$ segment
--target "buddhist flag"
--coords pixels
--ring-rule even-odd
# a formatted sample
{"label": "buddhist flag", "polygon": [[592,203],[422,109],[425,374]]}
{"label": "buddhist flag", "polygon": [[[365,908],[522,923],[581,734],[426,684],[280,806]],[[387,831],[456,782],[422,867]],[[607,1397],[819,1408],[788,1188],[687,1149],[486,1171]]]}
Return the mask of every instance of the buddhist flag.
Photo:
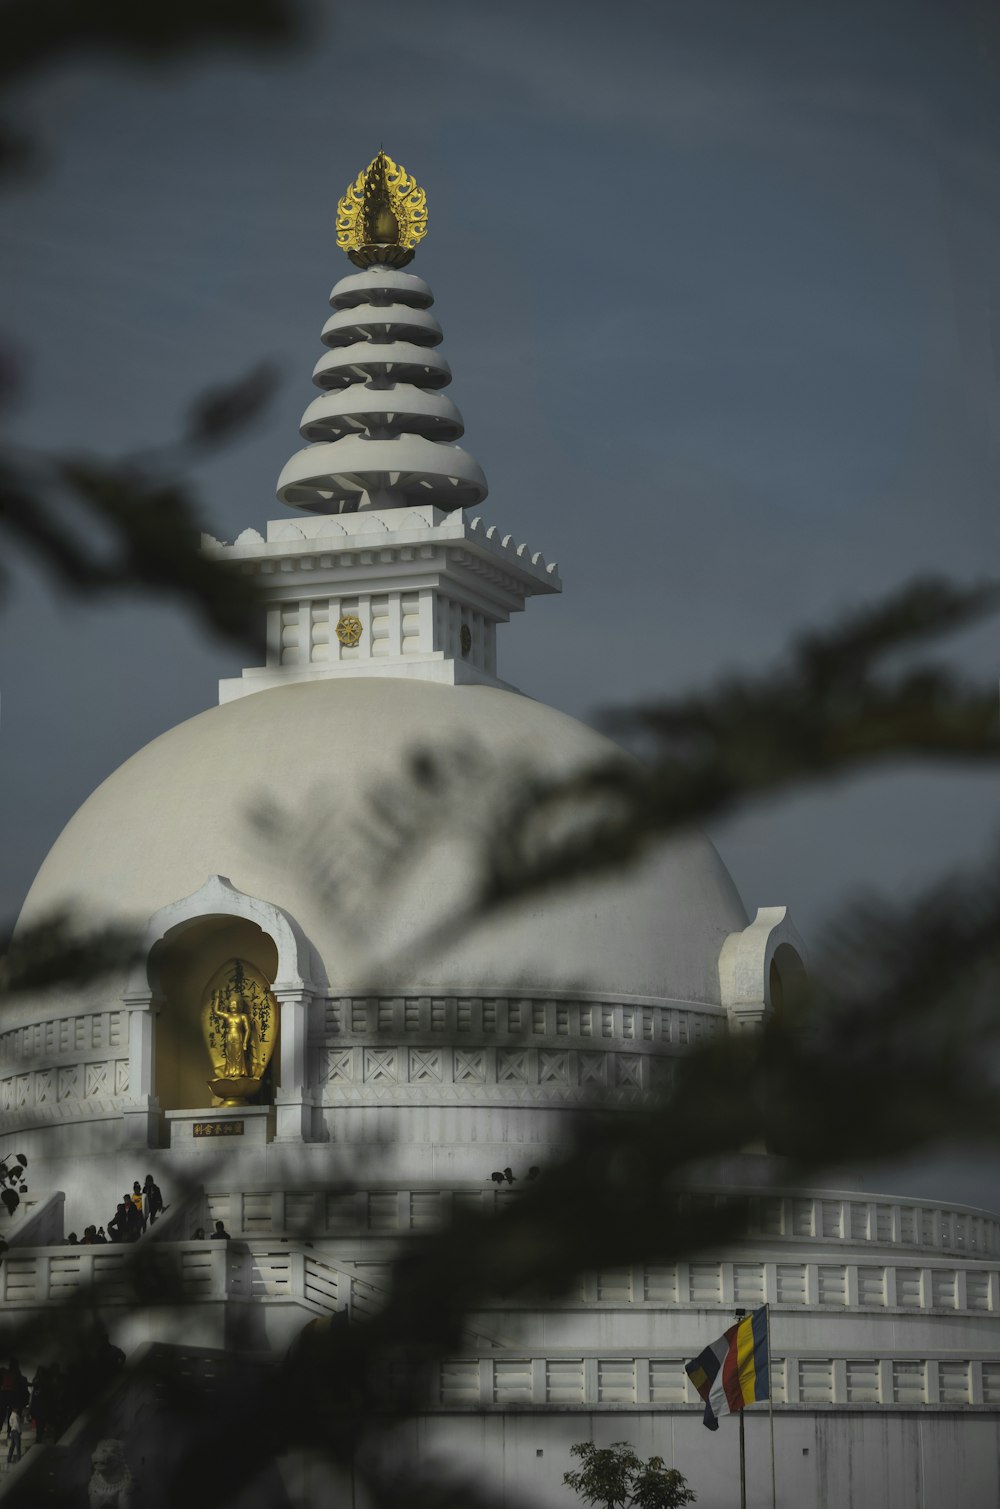
{"label": "buddhist flag", "polygon": [[711,1430],[718,1430],[718,1416],[724,1412],[735,1413],[746,1405],[769,1398],[769,1359],[767,1309],[765,1305],[739,1321],[686,1366],[686,1371],[698,1393],[705,1402],[704,1425]]}

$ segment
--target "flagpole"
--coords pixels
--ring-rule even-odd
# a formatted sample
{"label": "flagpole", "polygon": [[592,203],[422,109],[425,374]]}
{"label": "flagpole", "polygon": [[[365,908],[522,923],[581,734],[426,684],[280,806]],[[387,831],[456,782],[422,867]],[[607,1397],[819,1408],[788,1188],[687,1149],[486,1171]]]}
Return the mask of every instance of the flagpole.
{"label": "flagpole", "polygon": [[776,1509],[776,1486],[773,1399],[774,1375],[774,1365],[771,1345],[770,1322],[770,1305],[766,1302],[765,1307],[767,1333],[768,1367],[768,1392],[771,1462],[772,1476],[772,1509]]}
{"label": "flagpole", "polygon": [[[740,1472],[740,1509],[746,1509],[745,1443],[744,1420],[744,1408],[742,1405],[739,1410],[739,1450]],[[743,1308],[737,1308],[735,1312],[738,1322],[745,1318],[747,1311]]]}

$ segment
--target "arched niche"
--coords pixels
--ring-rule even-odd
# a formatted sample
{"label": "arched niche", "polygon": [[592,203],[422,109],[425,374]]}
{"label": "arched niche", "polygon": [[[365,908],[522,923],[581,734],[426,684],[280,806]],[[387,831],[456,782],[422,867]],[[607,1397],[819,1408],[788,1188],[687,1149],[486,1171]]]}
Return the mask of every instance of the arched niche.
{"label": "arched niche", "polygon": [[[158,1008],[155,1023],[153,1092],[162,1110],[199,1108],[214,1104],[208,1085],[212,1072],[201,1029],[201,1006],[207,984],[230,959],[238,958],[252,965],[272,987],[278,973],[278,951],[275,941],[260,926],[247,918],[213,914],[192,920],[155,944],[148,959],[148,974]],[[280,1036],[259,1093],[251,1103],[266,1104],[274,1102],[274,1088],[280,1082]]]}
{"label": "arched niche", "polygon": [[240,956],[256,966],[270,983],[280,1012],[279,1038],[273,1063],[271,1096],[276,1106],[277,1139],[298,1142],[312,1139],[313,1107],[306,1085],[307,1010],[313,993],[308,964],[314,955],[297,924],[283,909],[239,891],[226,877],[212,875],[198,891],[161,909],[151,917],[123,999],[129,1011],[130,1101],[124,1110],[128,1141],[157,1146],[162,1111],[209,1108],[212,1098],[208,1085],[210,1068],[198,1020],[203,992],[213,973],[231,958]]}

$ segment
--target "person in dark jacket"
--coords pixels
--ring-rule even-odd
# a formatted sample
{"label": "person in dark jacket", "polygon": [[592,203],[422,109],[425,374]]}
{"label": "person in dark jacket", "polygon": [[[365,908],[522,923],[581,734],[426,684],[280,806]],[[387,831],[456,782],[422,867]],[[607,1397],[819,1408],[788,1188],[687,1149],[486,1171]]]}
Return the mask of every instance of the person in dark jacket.
{"label": "person in dark jacket", "polygon": [[[123,1197],[123,1201],[126,1205],[126,1241],[136,1242],[142,1234],[144,1226],[141,1210],[135,1202],[135,1194],[130,1195],[126,1193]],[[136,1182],[135,1190],[141,1202],[141,1192]]]}
{"label": "person in dark jacket", "polygon": [[113,1242],[136,1242],[142,1234],[142,1224],[141,1217],[130,1196],[126,1191],[116,1209],[116,1214],[108,1224],[108,1232]]}
{"label": "person in dark jacket", "polygon": [[146,1216],[143,1209],[144,1199],[143,1191],[138,1181],[134,1181],[131,1194],[130,1199],[137,1212],[140,1225],[140,1229],[144,1234],[146,1227]]}
{"label": "person in dark jacket", "polygon": [[152,1225],[157,1217],[164,1209],[162,1194],[152,1175],[147,1173],[143,1186],[144,1208],[144,1214],[149,1225]]}

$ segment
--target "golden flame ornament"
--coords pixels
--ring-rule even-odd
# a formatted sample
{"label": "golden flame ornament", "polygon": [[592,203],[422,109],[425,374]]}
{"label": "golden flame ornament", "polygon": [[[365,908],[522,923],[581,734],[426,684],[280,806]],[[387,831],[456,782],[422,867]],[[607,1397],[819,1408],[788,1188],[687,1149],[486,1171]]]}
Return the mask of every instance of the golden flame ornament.
{"label": "golden flame ornament", "polygon": [[256,1093],[272,1055],[277,1038],[278,1006],[266,979],[253,965],[241,959],[230,959],[210,980],[202,997],[201,1026],[213,1073],[209,1086],[214,1096],[225,1105],[242,1105]]}
{"label": "golden flame ornament", "polygon": [[348,188],[338,204],[337,243],[357,266],[367,267],[376,262],[399,268],[412,260],[414,249],[427,231],[426,194],[411,175],[381,150]]}

